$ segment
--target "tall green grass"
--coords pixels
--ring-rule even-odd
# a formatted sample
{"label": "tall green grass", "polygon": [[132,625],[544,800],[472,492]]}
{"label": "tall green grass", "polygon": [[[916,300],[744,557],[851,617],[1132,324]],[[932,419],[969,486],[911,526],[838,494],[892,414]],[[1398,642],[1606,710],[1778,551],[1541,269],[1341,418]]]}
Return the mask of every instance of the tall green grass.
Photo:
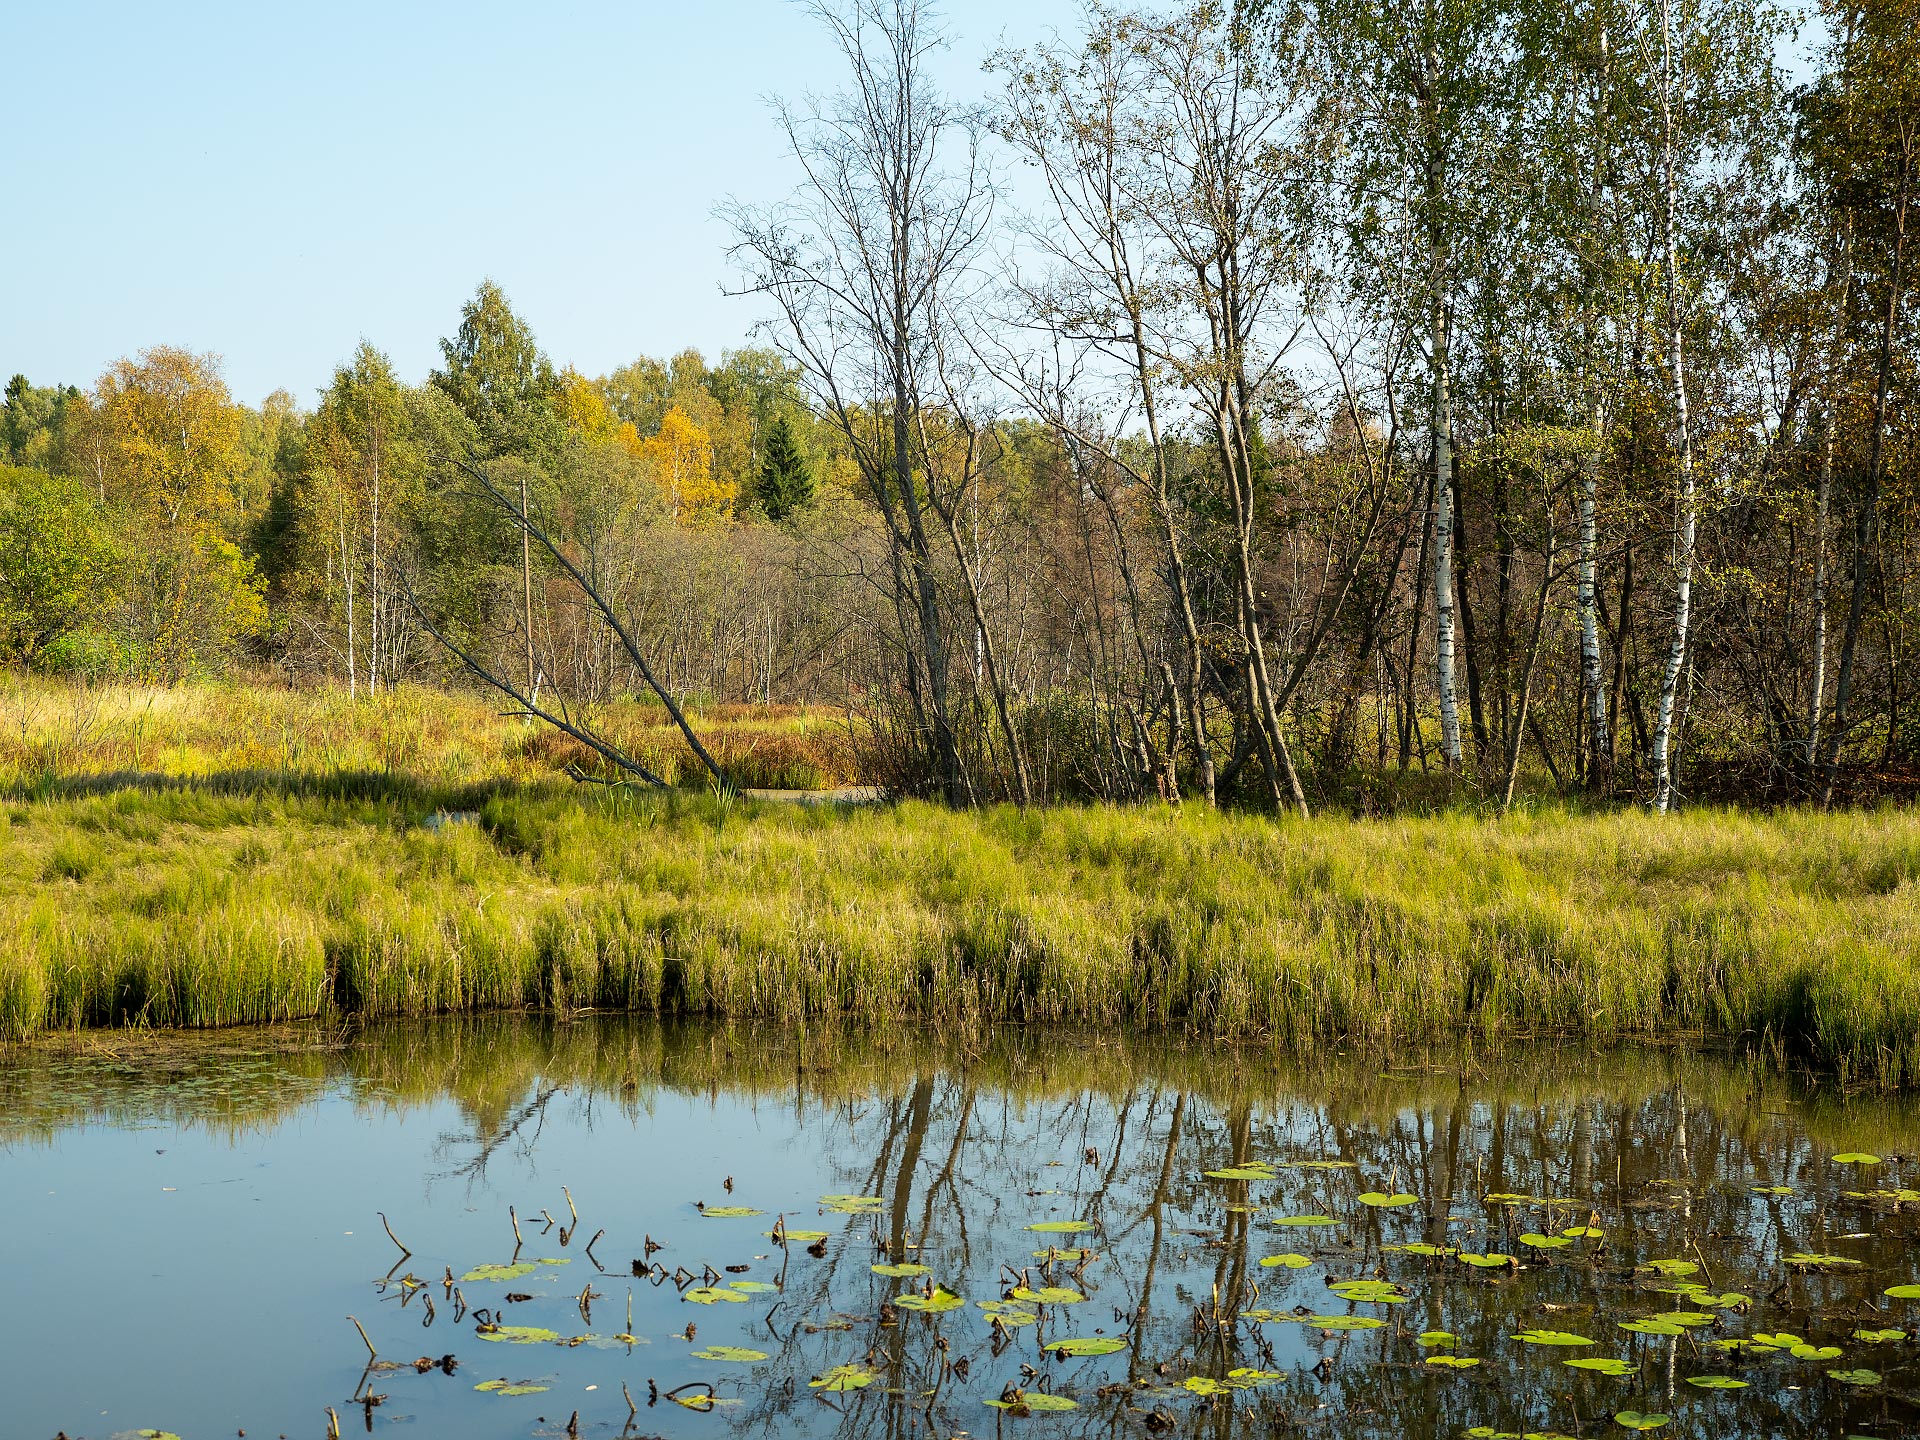
{"label": "tall green grass", "polygon": [[1438,1036],[1721,1036],[1800,1055],[1852,1082],[1920,1084],[1920,820],[1909,814],[1530,814],[1304,822],[1170,810],[1089,808],[955,813],[924,805],[845,810],[548,787],[495,792],[473,822],[426,827],[428,799],[139,789],[0,805],[0,1033],[126,1024],[203,1026],[319,1015],[411,1015],[495,1007],[614,1008],[667,1014],[1166,1025],[1299,1047],[1338,1035],[1401,1043]]}

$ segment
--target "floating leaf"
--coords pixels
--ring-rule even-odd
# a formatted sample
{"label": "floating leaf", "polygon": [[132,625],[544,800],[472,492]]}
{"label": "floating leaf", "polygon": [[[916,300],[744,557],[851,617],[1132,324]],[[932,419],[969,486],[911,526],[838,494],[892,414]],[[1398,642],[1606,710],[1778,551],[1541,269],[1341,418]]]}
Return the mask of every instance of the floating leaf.
{"label": "floating leaf", "polygon": [[1671,1321],[1655,1318],[1642,1318],[1633,1320],[1618,1322],[1618,1328],[1632,1333],[1671,1337],[1686,1334],[1685,1327]]}
{"label": "floating leaf", "polygon": [[883,1197],[856,1195],[827,1195],[820,1197],[820,1204],[827,1210],[840,1213],[870,1213],[884,1210],[887,1203]]}
{"label": "floating leaf", "polygon": [[789,1228],[779,1232],[762,1232],[770,1239],[778,1239],[785,1243],[794,1243],[811,1244],[828,1238],[828,1232],[824,1231],[796,1229]]}
{"label": "floating leaf", "polygon": [[1496,1252],[1481,1254],[1461,1252],[1455,1257],[1464,1264],[1478,1268],[1498,1268],[1515,1266],[1518,1262],[1512,1256]]}
{"label": "floating leaf", "polygon": [[1229,1181],[1246,1181],[1269,1180],[1277,1178],[1277,1172],[1271,1164],[1255,1161],[1203,1172],[1207,1178]]}
{"label": "floating leaf", "polygon": [[704,1349],[692,1352],[694,1358],[723,1362],[748,1363],[763,1361],[769,1358],[767,1353],[745,1347],[726,1345],[711,1345]]}
{"label": "floating leaf", "polygon": [[1785,1332],[1778,1333],[1758,1333],[1748,1342],[1752,1348],[1767,1350],[1788,1350],[1805,1343],[1798,1335]]}
{"label": "floating leaf", "polygon": [[1015,1302],[1006,1300],[994,1300],[977,1302],[982,1310],[992,1316],[1003,1326],[1010,1328],[1037,1323],[1038,1315]]}
{"label": "floating leaf", "polygon": [[1639,1366],[1629,1361],[1614,1358],[1592,1357],[1584,1357],[1562,1362],[1567,1366],[1616,1377],[1637,1373]]}
{"label": "floating leaf", "polygon": [[1355,1162],[1341,1159],[1305,1159],[1281,1162],[1283,1167],[1313,1170],[1331,1170],[1355,1168]]}
{"label": "floating leaf", "polygon": [[1888,1288],[1883,1292],[1887,1297],[1898,1299],[1920,1300],[1920,1284],[1903,1284]]}
{"label": "floating leaf", "polygon": [[1687,1328],[1695,1328],[1713,1323],[1715,1317],[1707,1313],[1695,1311],[1671,1311],[1658,1314],[1647,1318],[1654,1320],[1666,1322]]}
{"label": "floating leaf", "polygon": [[1512,1338],[1526,1343],[1549,1346],[1578,1346],[1590,1345],[1597,1343],[1589,1338],[1567,1332],[1534,1329],[1517,1333]]}
{"label": "floating leaf", "polygon": [[872,1273],[883,1276],[897,1278],[919,1277],[933,1273],[930,1266],[911,1262],[894,1264],[875,1264],[870,1267]]}
{"label": "floating leaf", "polygon": [[1094,1228],[1091,1222],[1084,1220],[1057,1220],[1033,1223],[1024,1228],[1030,1231],[1044,1233],[1080,1233],[1089,1231]]}
{"label": "floating leaf", "polygon": [[553,1330],[537,1327],[512,1325],[502,1326],[477,1327],[475,1332],[479,1337],[488,1341],[521,1344],[549,1343],[558,1341],[561,1337]]}
{"label": "floating leaf", "polygon": [[1656,1259],[1641,1263],[1639,1270],[1675,1278],[1682,1278],[1696,1274],[1700,1268],[1696,1263],[1680,1259]]}
{"label": "floating leaf", "polygon": [[1066,1287],[1023,1287],[1015,1288],[1012,1294],[1014,1299],[1037,1304],[1071,1304],[1083,1302],[1086,1298],[1084,1294]]}
{"label": "floating leaf", "polygon": [[836,1366],[809,1380],[809,1387],[819,1390],[841,1392],[861,1389],[871,1384],[876,1377],[874,1372],[859,1364],[846,1364]]}
{"label": "floating leaf", "polygon": [[1832,1156],[1834,1163],[1850,1165],[1869,1166],[1882,1164],[1880,1156],[1863,1152],[1845,1152]]}
{"label": "floating leaf", "polygon": [[1188,1378],[1183,1384],[1183,1388],[1198,1395],[1209,1396],[1231,1393],[1233,1387],[1225,1382],[1204,1376],[1196,1376]]}
{"label": "floating leaf", "polygon": [[1603,1237],[1604,1232],[1600,1227],[1589,1225],[1583,1225],[1566,1228],[1560,1233],[1565,1237],[1572,1239],[1598,1239]]}
{"label": "floating leaf", "polygon": [[511,1382],[505,1379],[494,1379],[475,1385],[474,1390],[506,1396],[521,1396],[548,1392],[550,1386],[524,1382]]}
{"label": "floating leaf", "polygon": [[739,1218],[756,1216],[766,1213],[759,1209],[747,1206],[719,1206],[702,1208],[699,1212],[704,1218]]}
{"label": "floating leaf", "polygon": [[1839,1358],[1843,1352],[1839,1347],[1803,1344],[1792,1347],[1790,1353],[1794,1358],[1804,1360],[1825,1360]]}
{"label": "floating leaf", "polygon": [[1285,1378],[1283,1372],[1254,1369],[1249,1367],[1237,1367],[1230,1370],[1227,1377],[1232,1387],[1242,1389],[1253,1388],[1279,1381]]}
{"label": "floating leaf", "polygon": [[747,1294],[729,1287],[725,1288],[706,1286],[697,1286],[689,1289],[681,1294],[683,1300],[699,1304],[711,1304],[723,1302],[745,1303],[748,1298]]}
{"label": "floating leaf", "polygon": [[1394,1245],[1384,1245],[1380,1247],[1383,1252],[1406,1253],[1428,1258],[1441,1258],[1459,1255],[1457,1247],[1440,1246],[1422,1242]]}
{"label": "floating leaf", "polygon": [[1075,1401],[1067,1397],[1054,1395],[1043,1392],[1031,1392],[1015,1390],[1012,1398],[989,1399],[985,1403],[992,1407],[1016,1413],[1023,1411],[1037,1413],[1069,1411],[1078,1408]]}
{"label": "floating leaf", "polygon": [[754,1294],[777,1293],[779,1288],[776,1284],[761,1281],[745,1280],[737,1280],[729,1283],[729,1288],[748,1294]]}
{"label": "floating leaf", "polygon": [[921,1312],[939,1313],[963,1307],[967,1302],[959,1295],[943,1286],[938,1286],[932,1295],[908,1294],[899,1296],[893,1302],[897,1308]]}
{"label": "floating leaf", "polygon": [[1424,1332],[1416,1337],[1416,1344],[1427,1348],[1443,1345],[1451,1345],[1457,1343],[1457,1336],[1452,1332],[1435,1330]]}
{"label": "floating leaf", "polygon": [[534,1273],[538,1268],[534,1262],[520,1262],[513,1264],[488,1264],[475,1267],[459,1278],[464,1283],[509,1281]]}
{"label": "floating leaf", "polygon": [[1425,1363],[1429,1365],[1462,1369],[1474,1367],[1482,1363],[1478,1357],[1462,1357],[1444,1354],[1425,1357]]}
{"label": "floating leaf", "polygon": [[1863,1329],[1854,1331],[1854,1338],[1865,1343],[1880,1343],[1906,1340],[1907,1331],[1899,1329],[1867,1330]]}
{"label": "floating leaf", "polygon": [[1770,1196],[1784,1196],[1794,1194],[1793,1187],[1782,1185],[1764,1186],[1756,1185],[1750,1187],[1751,1193]]}
{"label": "floating leaf", "polygon": [[1073,1357],[1099,1356],[1115,1353],[1125,1348],[1125,1340],[1111,1337],[1077,1337],[1057,1340],[1046,1344],[1045,1349],[1062,1356]]}
{"label": "floating leaf", "polygon": [[1387,1322],[1373,1317],[1316,1314],[1298,1318],[1302,1324],[1315,1328],[1334,1331],[1382,1328]]}
{"label": "floating leaf", "polygon": [[1643,1414],[1631,1411],[1622,1411],[1614,1415],[1615,1422],[1625,1428],[1636,1431],[1648,1431],[1664,1427],[1670,1423],[1671,1417],[1663,1414]]}
{"label": "floating leaf", "polygon": [[1260,1265],[1264,1268],[1277,1268],[1299,1269],[1310,1267],[1313,1262],[1310,1257],[1294,1253],[1282,1253],[1261,1258]]}
{"label": "floating leaf", "polygon": [[1547,1236],[1542,1234],[1529,1232],[1519,1236],[1521,1243],[1537,1249],[1551,1249],[1562,1248],[1573,1244],[1573,1239],[1562,1236]]}
{"label": "floating leaf", "polygon": [[1853,1369],[1851,1370],[1833,1370],[1826,1372],[1833,1378],[1846,1384],[1858,1386],[1870,1386],[1880,1384],[1882,1376],[1870,1369]]}
{"label": "floating leaf", "polygon": [[1367,1192],[1358,1196],[1359,1203],[1374,1208],[1400,1208],[1418,1203],[1418,1196],[1404,1193],[1388,1194],[1381,1192]]}
{"label": "floating leaf", "polygon": [[1376,1280],[1349,1280],[1335,1283],[1330,1288],[1344,1300],[1354,1303],[1374,1303],[1383,1304],[1404,1303],[1409,1297],[1391,1282]]}
{"label": "floating leaf", "polygon": [[1269,1223],[1279,1227],[1305,1228],[1334,1226],[1340,1223],[1334,1218],[1322,1215],[1279,1217],[1271,1219]]}
{"label": "floating leaf", "polygon": [[1821,1268],[1858,1267],[1862,1262],[1851,1258],[1832,1254],[1814,1253],[1793,1253],[1782,1257],[1785,1264],[1798,1267]]}
{"label": "floating leaf", "polygon": [[1748,1382],[1727,1376],[1720,1375],[1688,1376],[1686,1382],[1701,1389],[1718,1390],[1731,1390],[1748,1387]]}

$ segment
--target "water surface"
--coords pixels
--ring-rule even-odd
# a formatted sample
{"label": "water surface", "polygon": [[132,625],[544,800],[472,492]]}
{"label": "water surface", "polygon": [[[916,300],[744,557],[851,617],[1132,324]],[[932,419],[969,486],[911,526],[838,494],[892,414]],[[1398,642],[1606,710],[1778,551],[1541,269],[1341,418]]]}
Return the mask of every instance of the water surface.
{"label": "water surface", "polygon": [[1148,1037],[1003,1031],[969,1040],[498,1017],[330,1034],[282,1031],[134,1041],[108,1037],[0,1057],[0,1213],[5,1215],[4,1436],[97,1440],[150,1427],[184,1436],[326,1436],[330,1406],[347,1436],[590,1436],[1626,1435],[1615,1415],[1670,1417],[1654,1434],[1703,1437],[1898,1435],[1920,1421],[1919,1302],[1884,1293],[1920,1279],[1920,1132],[1920,1105],[1834,1092],[1745,1061],[1661,1051],[1283,1056]]}

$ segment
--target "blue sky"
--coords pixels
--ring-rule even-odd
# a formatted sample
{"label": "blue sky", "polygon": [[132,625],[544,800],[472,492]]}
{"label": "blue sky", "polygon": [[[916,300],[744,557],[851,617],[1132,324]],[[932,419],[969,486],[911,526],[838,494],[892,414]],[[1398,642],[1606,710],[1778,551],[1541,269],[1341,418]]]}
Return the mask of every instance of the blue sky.
{"label": "blue sky", "polygon": [[[481,276],[501,282],[554,358],[591,373],[693,344],[711,355],[744,342],[757,313],[749,301],[724,298],[726,230],[710,213],[724,198],[778,199],[794,182],[764,97],[837,87],[836,59],[813,21],[788,0],[640,0],[536,4],[251,0],[247,3],[0,0],[0,133],[8,136],[0,262],[0,375],[23,371],[36,383],[91,383],[114,358],[158,342],[221,353],[235,396],[252,404],[283,385],[305,406],[363,335],[388,352],[404,376],[423,378]],[[955,0],[946,9],[955,44],[942,69],[951,89],[983,91],[979,62],[997,43],[1026,44],[1074,24],[1076,0]]]}

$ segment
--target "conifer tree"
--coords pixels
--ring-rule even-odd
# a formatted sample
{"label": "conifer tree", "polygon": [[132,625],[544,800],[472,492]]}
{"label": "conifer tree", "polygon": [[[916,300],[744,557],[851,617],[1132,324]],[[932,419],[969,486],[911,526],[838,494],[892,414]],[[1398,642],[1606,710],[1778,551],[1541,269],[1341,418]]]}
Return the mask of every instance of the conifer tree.
{"label": "conifer tree", "polygon": [[814,498],[815,484],[787,417],[779,414],[769,427],[756,487],[756,497],[769,519],[779,524],[796,512],[807,508]]}

